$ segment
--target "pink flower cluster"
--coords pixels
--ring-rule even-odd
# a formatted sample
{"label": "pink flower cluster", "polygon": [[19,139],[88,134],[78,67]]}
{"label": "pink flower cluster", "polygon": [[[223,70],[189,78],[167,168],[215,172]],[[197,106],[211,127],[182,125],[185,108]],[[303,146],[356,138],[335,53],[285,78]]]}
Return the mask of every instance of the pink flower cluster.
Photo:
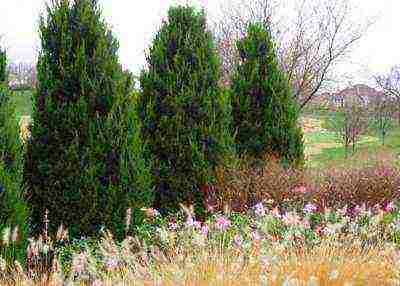
{"label": "pink flower cluster", "polygon": [[304,194],[308,193],[308,189],[304,186],[299,186],[295,188],[291,191],[294,193],[299,194]]}
{"label": "pink flower cluster", "polygon": [[317,206],[311,203],[307,203],[304,208],[303,211],[307,214],[311,214],[316,212],[318,208],[317,207]]}
{"label": "pink flower cluster", "polygon": [[209,227],[205,224],[201,227],[200,231],[202,235],[207,236],[209,232]]}
{"label": "pink flower cluster", "polygon": [[256,215],[261,217],[264,216],[265,216],[266,212],[264,207],[262,203],[261,202],[259,203],[254,206],[254,210]]}
{"label": "pink flower cluster", "polygon": [[200,229],[201,228],[201,224],[200,222],[196,220],[191,217],[190,217],[186,220],[186,224],[188,227],[192,227],[196,229]]}
{"label": "pink flower cluster", "polygon": [[385,212],[390,212],[394,211],[396,207],[395,206],[394,202],[390,202],[386,204],[383,209]]}
{"label": "pink flower cluster", "polygon": [[216,229],[220,231],[225,231],[231,227],[231,221],[225,217],[223,216],[221,216],[216,219],[215,224]]}

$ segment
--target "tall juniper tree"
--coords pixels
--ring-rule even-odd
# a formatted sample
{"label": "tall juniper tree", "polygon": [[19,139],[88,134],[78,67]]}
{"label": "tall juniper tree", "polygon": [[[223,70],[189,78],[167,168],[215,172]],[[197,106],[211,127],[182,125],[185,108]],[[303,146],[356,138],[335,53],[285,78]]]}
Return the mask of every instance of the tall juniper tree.
{"label": "tall juniper tree", "polygon": [[5,84],[7,81],[7,58],[5,48],[4,50],[1,46],[0,48],[0,84]]}
{"label": "tall juniper tree", "polygon": [[[27,197],[32,210],[33,231],[38,232],[43,226],[43,216],[48,209],[51,231],[63,224],[68,227],[72,235],[94,235],[103,227],[113,230],[118,234],[122,234],[124,227],[124,215],[128,208],[136,210],[153,204],[149,173],[143,157],[143,147],[139,138],[139,119],[136,112],[134,98],[129,95],[131,88],[130,79],[122,70],[117,58],[118,43],[102,18],[100,7],[97,0],[54,0],[47,7],[47,16],[41,18],[40,23],[41,49],[37,67],[38,73],[38,90],[34,97],[33,123],[30,140],[28,144],[24,176],[27,188]],[[132,216],[139,219],[139,211]]]}
{"label": "tall juniper tree", "polygon": [[237,42],[237,48],[240,56],[240,60],[232,77],[232,103],[234,127],[236,134],[235,138],[238,151],[258,158],[268,155],[277,156],[284,163],[288,164],[301,165],[304,159],[302,132],[298,125],[298,108],[293,97],[293,93],[284,73],[280,70],[273,41],[267,29],[260,24],[251,24],[248,28],[247,35]]}
{"label": "tall juniper tree", "polygon": [[[24,150],[19,133],[19,125],[16,117],[14,104],[11,102],[10,91],[8,90],[7,75],[7,62],[6,51],[0,47],[0,234],[7,228],[13,229],[17,228],[19,231],[20,242],[24,240],[27,229],[27,209],[22,197],[22,169],[23,165],[22,160]],[[10,259],[17,259],[24,251],[22,246],[2,249],[4,244],[0,246],[0,254],[3,258]]]}
{"label": "tall juniper tree", "polygon": [[227,162],[233,143],[229,134],[230,115],[230,103],[226,93],[222,92],[218,84],[220,77],[220,62],[213,44],[212,35],[207,31],[205,15],[191,7],[178,6],[170,8],[167,21],[165,21],[155,38],[147,58],[148,70],[142,72],[140,80],[142,89],[142,93],[139,102],[140,113],[143,123],[143,137],[149,144],[149,150],[153,157],[153,171],[156,188],[155,206],[163,210],[175,210],[179,203],[195,203],[198,211],[202,211],[201,202],[201,190],[210,186],[213,182],[214,176],[213,171],[217,165]]}

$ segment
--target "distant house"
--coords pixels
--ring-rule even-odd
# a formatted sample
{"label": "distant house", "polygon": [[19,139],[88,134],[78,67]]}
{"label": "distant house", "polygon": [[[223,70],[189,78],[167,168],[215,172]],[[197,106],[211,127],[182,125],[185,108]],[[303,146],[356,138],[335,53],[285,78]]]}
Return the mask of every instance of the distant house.
{"label": "distant house", "polygon": [[9,80],[9,87],[12,89],[30,89],[35,87],[36,85],[36,69],[35,65],[28,63],[22,63],[14,64],[16,63],[12,63],[8,66]]}
{"label": "distant house", "polygon": [[17,89],[23,88],[32,87],[31,82],[30,83],[29,79],[23,78],[16,78],[9,80],[8,84],[10,89],[14,90]]}
{"label": "distant house", "polygon": [[330,93],[326,92],[320,95],[318,101],[326,106],[330,108],[337,108],[343,106],[347,102],[352,101],[356,101],[360,104],[365,107],[369,105],[376,100],[384,95],[383,92],[379,91],[364,84],[359,84],[347,88],[340,91],[336,93]]}

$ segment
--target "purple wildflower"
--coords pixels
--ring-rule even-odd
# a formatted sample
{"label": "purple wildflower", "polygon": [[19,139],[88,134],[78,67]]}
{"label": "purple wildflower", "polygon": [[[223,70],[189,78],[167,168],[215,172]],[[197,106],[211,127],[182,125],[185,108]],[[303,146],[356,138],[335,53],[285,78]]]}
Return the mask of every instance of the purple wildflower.
{"label": "purple wildflower", "polygon": [[253,231],[251,234],[252,240],[255,241],[259,241],[261,240],[261,236],[260,235],[257,231]]}
{"label": "purple wildflower", "polygon": [[282,217],[282,221],[288,226],[297,226],[302,224],[300,217],[295,213],[285,213]]}
{"label": "purple wildflower", "polygon": [[299,194],[306,194],[308,191],[306,187],[304,186],[299,186],[295,188],[291,191],[294,193]]}
{"label": "purple wildflower", "polygon": [[366,207],[365,203],[360,206],[358,205],[354,208],[353,212],[354,216],[358,216],[366,212]]}
{"label": "purple wildflower", "polygon": [[221,231],[226,231],[231,225],[231,221],[223,216],[221,216],[217,218],[215,224],[216,228]]}
{"label": "purple wildflower", "polygon": [[395,210],[395,206],[392,200],[391,202],[387,203],[384,208],[384,211],[387,212],[391,212]]}
{"label": "purple wildflower", "polygon": [[237,247],[241,247],[243,243],[243,239],[241,235],[237,234],[234,236],[234,240],[233,241],[235,246]]}
{"label": "purple wildflower", "polygon": [[200,231],[202,235],[207,236],[209,231],[209,229],[207,225],[203,225],[200,230]]}
{"label": "purple wildflower", "polygon": [[186,224],[188,227],[192,227],[196,229],[200,229],[201,228],[201,224],[200,222],[195,220],[191,217],[190,217],[186,220]]}
{"label": "purple wildflower", "polygon": [[307,203],[304,208],[303,211],[307,214],[311,214],[317,211],[317,207],[313,204],[311,203]]}
{"label": "purple wildflower", "polygon": [[282,215],[281,215],[279,210],[278,207],[275,207],[271,212],[271,213],[274,217],[279,219],[282,218]]}
{"label": "purple wildflower", "polygon": [[306,229],[310,229],[311,225],[310,227],[310,222],[308,220],[304,220],[303,223],[303,227]]}
{"label": "purple wildflower", "polygon": [[106,269],[109,271],[112,271],[118,268],[119,264],[119,263],[118,259],[112,258],[108,258],[105,262]]}
{"label": "purple wildflower", "polygon": [[193,227],[196,229],[201,229],[201,223],[198,221],[194,221],[193,223]]}
{"label": "purple wildflower", "polygon": [[265,213],[266,215],[265,209],[262,203],[261,202],[259,203],[254,206],[255,213],[257,216],[261,216],[259,217],[265,216]]}

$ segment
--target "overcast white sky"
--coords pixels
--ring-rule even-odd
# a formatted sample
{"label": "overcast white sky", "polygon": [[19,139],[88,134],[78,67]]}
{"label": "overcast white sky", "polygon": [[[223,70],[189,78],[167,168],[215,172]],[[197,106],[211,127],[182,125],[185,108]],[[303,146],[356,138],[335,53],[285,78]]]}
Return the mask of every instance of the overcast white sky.
{"label": "overcast white sky", "polygon": [[[135,72],[139,71],[143,65],[145,60],[144,53],[167,10],[171,4],[184,3],[189,2],[185,0],[100,0],[106,20],[112,27],[120,42],[120,58],[124,66]],[[400,0],[351,0],[360,8],[360,12],[369,15],[380,15],[377,22],[353,53],[350,62],[339,70],[348,72],[352,71],[357,78],[366,77],[368,73],[386,72],[392,65],[400,64]],[[19,61],[34,62],[39,46],[37,29],[38,18],[44,7],[45,0],[0,0],[0,34],[4,34],[9,55],[12,61]],[[198,0],[205,5],[207,10],[212,14],[223,0]]]}

